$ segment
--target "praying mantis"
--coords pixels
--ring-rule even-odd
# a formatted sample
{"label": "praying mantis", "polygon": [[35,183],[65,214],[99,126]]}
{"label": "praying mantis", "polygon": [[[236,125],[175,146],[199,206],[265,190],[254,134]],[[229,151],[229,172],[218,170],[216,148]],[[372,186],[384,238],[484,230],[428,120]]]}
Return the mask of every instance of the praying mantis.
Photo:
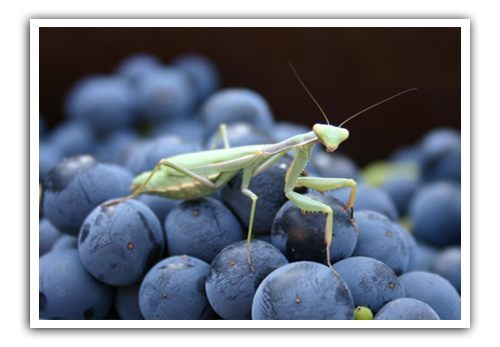
{"label": "praying mantis", "polygon": [[330,251],[333,235],[333,211],[331,207],[312,198],[295,192],[295,188],[304,187],[323,192],[343,188],[350,188],[350,195],[346,206],[352,217],[357,185],[353,179],[308,177],[301,176],[311,157],[314,146],[319,143],[329,152],[335,151],[349,136],[349,131],[342,127],[347,122],[370,109],[406,93],[416,90],[415,88],[405,90],[368,107],[348,118],[337,126],[331,125],[321,107],[305,85],[291,63],[289,62],[291,68],[300,83],[324,116],[327,124],[317,123],[312,127],[312,131],[294,136],[274,144],[253,145],[230,148],[225,124],[220,125],[216,135],[214,147],[222,140],[225,148],[183,154],[161,159],[154,168],[135,177],[132,183],[132,194],[123,198],[112,200],[107,204],[114,204],[144,194],[152,194],[179,200],[190,200],[208,196],[224,186],[235,176],[242,171],[241,193],[252,200],[246,245],[246,255],[248,264],[253,272],[250,251],[250,245],[256,206],[259,197],[249,189],[251,179],[265,170],[286,154],[293,150],[294,158],[285,175],[284,194],[294,205],[303,211],[326,214],[324,237],[326,250],[326,260],[329,267],[333,269],[331,262]]}

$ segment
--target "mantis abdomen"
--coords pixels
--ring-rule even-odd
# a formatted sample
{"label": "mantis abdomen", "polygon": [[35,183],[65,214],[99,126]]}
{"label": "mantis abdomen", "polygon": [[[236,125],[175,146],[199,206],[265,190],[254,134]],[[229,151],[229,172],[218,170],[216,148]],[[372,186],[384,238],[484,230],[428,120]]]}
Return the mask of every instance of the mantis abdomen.
{"label": "mantis abdomen", "polygon": [[[208,186],[187,176],[170,175],[164,172],[158,172],[148,184],[144,194],[150,194],[159,195],[167,198],[179,200],[191,200],[210,195],[215,192],[217,188]],[[132,186],[132,191],[141,185],[147,178],[150,172],[145,172],[134,179]],[[215,183],[222,173],[213,173],[206,177],[210,182]]]}

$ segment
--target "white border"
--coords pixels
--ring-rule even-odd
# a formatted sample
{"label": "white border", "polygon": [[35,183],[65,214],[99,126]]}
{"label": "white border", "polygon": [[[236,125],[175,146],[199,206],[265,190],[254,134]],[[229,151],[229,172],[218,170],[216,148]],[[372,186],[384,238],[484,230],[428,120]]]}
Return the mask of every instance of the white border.
{"label": "white border", "polygon": [[246,18],[234,19],[205,19],[200,19],[30,19],[31,26],[44,27],[463,27],[461,28],[469,27],[470,21],[467,19],[285,19],[281,18],[273,19],[250,19]]}
{"label": "white border", "polygon": [[[466,19],[30,19],[30,231],[30,296],[30,328],[37,328],[291,328],[295,329],[300,328],[470,328],[470,234],[471,230],[470,211],[470,77],[470,20]],[[461,238],[462,242],[462,284],[461,288],[462,308],[462,319],[458,321],[243,321],[216,320],[212,321],[137,321],[115,320],[84,321],[72,320],[39,320],[38,278],[39,260],[39,213],[38,208],[39,191],[38,187],[39,137],[39,27],[461,27],[461,100],[462,180],[461,184],[462,222]]]}

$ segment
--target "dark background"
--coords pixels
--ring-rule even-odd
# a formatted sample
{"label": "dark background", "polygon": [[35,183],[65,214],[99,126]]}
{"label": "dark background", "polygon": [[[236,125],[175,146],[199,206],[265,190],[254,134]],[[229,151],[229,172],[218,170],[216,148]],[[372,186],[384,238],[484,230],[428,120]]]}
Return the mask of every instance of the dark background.
{"label": "dark background", "polygon": [[349,154],[360,164],[384,158],[397,147],[414,143],[429,129],[440,126],[460,128],[460,28],[40,28],[40,111],[51,127],[64,119],[62,112],[64,98],[69,89],[78,79],[92,73],[111,73],[120,61],[131,54],[141,52],[155,54],[167,65],[175,56],[186,53],[200,53],[211,59],[219,69],[224,87],[245,87],[253,89],[263,95],[269,103],[277,120],[288,120],[309,126],[324,119],[295,78],[286,61],[291,59],[307,85],[334,124],[338,124],[350,115],[401,90],[417,87],[418,91],[400,97],[370,111],[346,125],[352,135],[341,147],[342,152]]}

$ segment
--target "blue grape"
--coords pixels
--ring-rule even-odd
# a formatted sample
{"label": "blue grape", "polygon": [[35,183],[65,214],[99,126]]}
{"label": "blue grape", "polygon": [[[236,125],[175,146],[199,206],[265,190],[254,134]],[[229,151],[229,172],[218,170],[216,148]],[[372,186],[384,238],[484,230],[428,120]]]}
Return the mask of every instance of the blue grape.
{"label": "blue grape", "polygon": [[[290,262],[301,260],[310,260],[323,263],[327,263],[325,244],[325,234],[326,214],[310,213],[304,213],[290,201],[283,205],[274,218],[272,229],[272,243],[285,254]],[[307,194],[305,195],[312,198],[331,207],[333,211],[333,236],[330,248],[330,256],[332,261],[337,261],[351,256],[356,246],[358,239],[358,232],[345,205],[340,201],[325,194],[317,194]]]}
{"label": "blue grape", "polygon": [[39,271],[39,310],[41,318],[50,319],[102,319],[106,317],[112,305],[114,293],[114,289],[94,279],[84,268],[76,250],[61,250],[49,252],[40,258]]}
{"label": "blue grape", "polygon": [[407,297],[417,299],[426,303],[432,307],[442,320],[460,320],[461,300],[458,293],[451,283],[442,277],[432,273],[421,271],[413,271],[400,276],[400,281],[405,291]]}
{"label": "blue grape", "polygon": [[50,251],[55,243],[59,238],[64,235],[58,231],[47,219],[42,219],[39,223],[39,254],[40,256]]}
{"label": "blue grape", "polygon": [[211,305],[217,314],[225,319],[251,319],[252,301],[258,286],[265,277],[274,270],[288,263],[285,257],[280,251],[270,244],[259,240],[253,240],[250,245],[251,264],[254,270],[253,272],[247,261],[247,252],[246,241],[241,241],[225,247],[216,257],[212,262],[206,282],[206,289],[207,297]]}
{"label": "blue grape", "polygon": [[102,142],[99,145],[96,149],[95,154],[96,158],[101,162],[114,163],[114,164],[125,165],[127,158],[134,145],[138,141],[138,137],[133,131],[129,130],[119,130],[112,133]]}
{"label": "blue grape", "polygon": [[126,161],[126,166],[132,173],[136,175],[146,171],[152,170],[158,163],[161,159],[180,154],[195,152],[201,150],[201,148],[198,144],[185,141],[174,135],[165,135],[155,139],[147,140],[135,145],[130,151]]}
{"label": "blue grape", "polygon": [[139,302],[139,293],[141,282],[131,286],[125,287],[118,287],[116,290],[115,300],[114,303],[114,307],[120,319],[127,320],[142,320],[144,319],[140,311]]}
{"label": "blue grape", "polygon": [[353,179],[357,181],[360,176],[359,167],[348,157],[340,153],[327,153],[323,151],[318,151],[312,158],[313,169],[322,177],[329,177],[348,178]]}
{"label": "blue grape", "polygon": [[71,90],[67,97],[65,106],[66,112],[70,119],[81,121],[85,122],[98,132],[107,132],[132,125],[135,119],[136,109],[137,108],[135,95],[127,79],[117,76],[110,76],[98,75],[88,77],[78,82]]}
{"label": "blue grape", "polygon": [[400,298],[389,302],[380,309],[375,316],[375,320],[438,320],[440,319],[437,313],[427,304],[419,300],[411,298]]}
{"label": "blue grape", "polygon": [[390,197],[394,203],[398,211],[399,216],[406,216],[408,212],[409,205],[412,198],[415,194],[420,186],[420,182],[417,178],[403,177],[395,177],[388,180],[383,183],[380,188],[386,192]]}
{"label": "blue grape", "polygon": [[85,217],[97,206],[104,201],[129,194],[129,187],[132,181],[132,176],[127,170],[115,165],[98,163],[92,156],[83,155],[69,158],[63,161],[48,174],[43,185],[44,189],[43,210],[45,216],[59,231],[73,236],[77,235]]}
{"label": "blue grape", "polygon": [[204,126],[206,137],[214,133],[221,123],[231,124],[232,123],[244,122],[254,124],[255,126],[265,130],[271,128],[274,122],[272,113],[265,99],[253,90],[241,88],[230,88],[221,90],[213,94],[206,100],[202,106],[200,115]]}
{"label": "blue grape", "polygon": [[173,65],[186,73],[193,87],[195,94],[195,98],[197,101],[201,101],[217,90],[220,84],[220,79],[219,74],[214,64],[207,58],[203,56],[195,54],[188,54],[179,56],[173,61]]}
{"label": "blue grape", "polygon": [[327,266],[315,262],[305,261],[300,261],[283,266],[270,273],[259,286],[254,298],[252,308],[252,319],[257,320],[271,319],[276,320],[288,320],[335,319],[350,320],[354,319],[354,304],[353,297],[346,283]]}
{"label": "blue grape", "polygon": [[173,209],[165,220],[165,228],[167,237],[168,251],[170,255],[178,255],[187,254],[195,257],[210,263],[221,250],[228,245],[240,240],[244,237],[241,225],[231,211],[223,204],[217,200],[212,198],[202,198],[195,200],[182,202]]}
{"label": "blue grape", "polygon": [[407,270],[410,259],[410,251],[405,236],[401,233],[406,232],[399,226],[384,215],[374,211],[365,210],[354,212],[354,218],[357,226],[360,233],[356,247],[352,255],[370,257],[381,261],[392,269],[398,276]]}
{"label": "blue grape", "polygon": [[135,200],[129,200],[110,206],[102,204],[94,209],[86,218],[81,228],[78,240],[78,248],[81,260],[86,269],[97,279],[107,284],[115,286],[127,286],[136,283],[142,279],[145,274],[163,255],[165,242],[162,228],[156,216],[147,206]]}
{"label": "blue grape", "polygon": [[164,259],[155,265],[147,274],[143,280],[139,293],[139,304],[140,310],[145,319],[176,319],[180,320],[209,319],[213,315],[213,311],[210,306],[206,297],[204,285],[209,269],[209,265],[201,260],[183,255],[185,256],[175,256]]}
{"label": "blue grape", "polygon": [[355,306],[366,306],[375,313],[384,305],[392,300],[400,298],[405,296],[404,288],[397,276],[389,267],[380,261],[372,258],[358,256],[342,260],[334,264],[334,269],[340,274],[340,278],[344,280],[349,288],[354,299]]}
{"label": "blue grape", "polygon": [[[237,122],[235,123],[227,124],[227,129],[228,141],[231,147],[235,147],[251,145],[269,144],[274,142],[271,137],[266,130],[259,128],[251,123]],[[206,145],[207,149],[211,149],[215,142],[216,132],[214,132],[207,142]],[[224,144],[221,138],[216,148],[223,148]]]}
{"label": "blue grape", "polygon": [[266,242],[270,244],[272,244],[272,235],[270,234],[267,234],[263,235],[255,235],[255,237],[254,239],[260,240]]}
{"label": "blue grape", "polygon": [[457,130],[449,128],[440,128],[432,130],[423,137],[419,149],[421,153],[420,162],[423,181],[449,180],[459,183],[461,176],[461,143],[460,134]]}
{"label": "blue grape", "polygon": [[[392,220],[396,221],[399,217],[397,209],[394,203],[386,192],[379,188],[369,186],[365,184],[359,184],[357,188],[356,198],[354,206],[354,210],[372,210],[384,214]],[[344,188],[327,192],[330,195],[340,200],[345,203],[349,200],[351,188]]]}
{"label": "blue grape", "polygon": [[417,242],[415,253],[414,261],[410,263],[409,268],[408,266],[408,271],[430,271],[433,264],[438,254],[438,250],[430,246],[420,242]]}
{"label": "blue grape", "polygon": [[403,237],[408,247],[409,255],[409,260],[408,265],[405,271],[411,271],[416,265],[418,261],[418,251],[417,249],[418,245],[412,233],[405,228],[400,224],[399,223],[395,223],[396,227],[400,229],[400,233]]}
{"label": "blue grape", "polygon": [[79,122],[65,122],[53,130],[50,135],[48,141],[59,149],[66,157],[82,154],[91,154],[93,151],[94,140],[94,135],[92,131],[85,123]]}
{"label": "blue grape", "polygon": [[136,93],[140,115],[144,120],[157,122],[182,117],[191,113],[194,105],[195,93],[191,85],[187,74],[178,68],[170,67],[163,67],[160,69],[156,69],[145,74],[136,82]]}
{"label": "blue grape", "polygon": [[161,137],[167,135],[174,135],[180,138],[186,142],[194,143],[198,145],[202,146],[204,142],[204,136],[202,127],[201,122],[198,118],[182,118],[180,119],[175,119],[164,122],[153,130],[153,135],[156,137]]}
{"label": "blue grape", "polygon": [[54,243],[52,247],[52,251],[68,249],[77,249],[77,246],[78,242],[77,237],[64,234]]}
{"label": "blue grape", "polygon": [[149,207],[155,214],[162,225],[165,221],[165,220],[168,215],[180,202],[179,200],[168,199],[161,196],[152,195],[148,195],[144,194],[145,195],[140,195],[135,198],[137,200]]}
{"label": "blue grape", "polygon": [[407,146],[399,148],[390,155],[390,160],[399,163],[407,163],[412,164],[418,166],[420,165],[421,156],[421,152],[419,146]]}
{"label": "blue grape", "polygon": [[280,142],[289,138],[293,136],[306,133],[312,130],[303,125],[282,121],[281,122],[277,122],[274,126],[270,135],[272,136],[273,142]]}
{"label": "blue grape", "polygon": [[126,78],[131,82],[136,83],[143,75],[162,67],[161,61],[156,57],[150,54],[144,53],[137,53],[127,57],[120,63],[116,69],[117,74]]}
{"label": "blue grape", "polygon": [[432,266],[431,271],[441,276],[449,281],[455,288],[460,294],[461,290],[461,247],[449,247],[449,248],[442,250],[436,257]]}
{"label": "blue grape", "polygon": [[410,216],[413,223],[414,232],[417,239],[436,247],[444,247],[450,245],[460,244],[461,236],[461,200],[460,187],[454,184],[446,182],[436,182],[423,187],[417,193],[411,203],[410,208]]}
{"label": "blue grape", "polygon": [[59,164],[64,157],[64,153],[55,145],[51,143],[42,141],[39,147],[39,178],[42,182],[49,172],[51,170]]}

